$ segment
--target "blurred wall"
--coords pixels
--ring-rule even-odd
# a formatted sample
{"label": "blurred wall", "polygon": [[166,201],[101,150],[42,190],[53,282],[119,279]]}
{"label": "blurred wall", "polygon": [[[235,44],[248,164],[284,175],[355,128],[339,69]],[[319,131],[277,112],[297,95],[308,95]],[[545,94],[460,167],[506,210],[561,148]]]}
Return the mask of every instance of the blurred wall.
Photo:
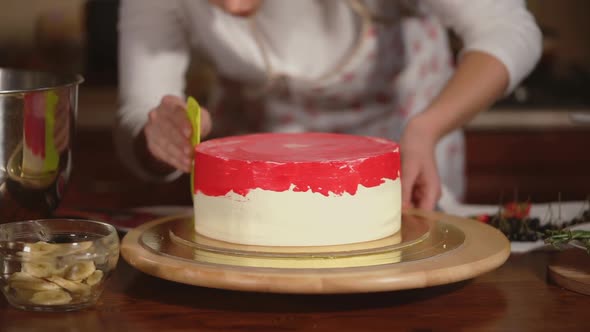
{"label": "blurred wall", "polygon": [[82,56],[85,42],[85,0],[2,0],[0,14],[0,65],[7,66],[45,68],[62,67],[67,70],[79,70],[83,65],[84,61]]}
{"label": "blurred wall", "polygon": [[527,2],[530,9],[534,14],[540,26],[546,31],[545,38],[546,51],[551,52],[556,59],[557,71],[561,67],[562,70],[570,66],[580,66],[590,71],[590,20],[588,16],[590,13],[590,1],[586,0],[528,0]]}
{"label": "blurred wall", "polygon": [[[0,0],[0,66],[8,66],[44,68],[88,73],[89,79],[116,85],[116,29],[118,0]],[[561,73],[564,77],[574,67],[582,67],[590,71],[590,19],[586,18],[590,10],[590,0],[527,0],[527,4],[545,32],[545,55],[549,55],[553,61],[552,66],[557,75]]]}
{"label": "blurred wall", "polygon": [[83,11],[83,6],[86,0],[2,0],[2,11],[0,11],[0,43],[16,43],[20,45],[30,47],[34,45],[35,39],[35,26],[43,19],[49,19],[54,24],[59,25],[59,28],[72,29],[77,30],[72,35],[79,34],[82,27]]}

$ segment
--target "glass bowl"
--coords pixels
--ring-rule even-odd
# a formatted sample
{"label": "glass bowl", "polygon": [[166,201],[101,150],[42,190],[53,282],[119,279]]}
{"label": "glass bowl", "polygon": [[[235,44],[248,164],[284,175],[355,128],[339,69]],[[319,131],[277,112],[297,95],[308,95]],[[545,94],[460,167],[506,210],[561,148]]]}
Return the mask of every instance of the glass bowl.
{"label": "glass bowl", "polygon": [[119,239],[116,229],[111,225],[101,222],[87,220],[65,219],[43,219],[9,223],[0,225],[0,287],[8,302],[15,307],[23,310],[46,311],[71,311],[93,306],[99,298],[110,275],[115,268],[119,257]]}

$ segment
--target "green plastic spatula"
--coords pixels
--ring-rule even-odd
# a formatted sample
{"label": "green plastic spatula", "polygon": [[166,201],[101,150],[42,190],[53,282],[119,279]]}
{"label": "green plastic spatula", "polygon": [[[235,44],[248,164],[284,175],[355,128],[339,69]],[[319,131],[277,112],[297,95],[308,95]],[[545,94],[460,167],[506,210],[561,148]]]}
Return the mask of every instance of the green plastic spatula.
{"label": "green plastic spatula", "polygon": [[[56,93],[52,91],[46,92],[45,133],[45,150],[44,171],[48,171],[51,172],[56,171],[59,165],[59,153],[56,148],[54,137],[54,133],[56,122],[55,118],[57,105],[59,99]],[[69,131],[69,128],[65,129]]]}
{"label": "green plastic spatula", "polygon": [[[200,143],[201,111],[198,102],[194,98],[189,96],[187,100],[187,115],[191,124],[192,128],[191,145],[192,143],[193,148]],[[191,169],[190,176],[190,180],[191,196],[194,196],[194,169],[195,169],[194,165]]]}

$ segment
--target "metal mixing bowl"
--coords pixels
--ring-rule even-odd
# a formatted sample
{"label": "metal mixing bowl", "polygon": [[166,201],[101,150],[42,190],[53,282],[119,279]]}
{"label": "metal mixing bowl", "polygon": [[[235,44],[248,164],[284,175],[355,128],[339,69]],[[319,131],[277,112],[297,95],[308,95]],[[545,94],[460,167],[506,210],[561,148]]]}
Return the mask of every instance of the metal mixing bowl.
{"label": "metal mixing bowl", "polygon": [[78,88],[84,79],[78,75],[65,75],[0,68],[0,223],[47,217],[58,205],[61,199],[71,171],[71,148],[74,135],[78,103]]}

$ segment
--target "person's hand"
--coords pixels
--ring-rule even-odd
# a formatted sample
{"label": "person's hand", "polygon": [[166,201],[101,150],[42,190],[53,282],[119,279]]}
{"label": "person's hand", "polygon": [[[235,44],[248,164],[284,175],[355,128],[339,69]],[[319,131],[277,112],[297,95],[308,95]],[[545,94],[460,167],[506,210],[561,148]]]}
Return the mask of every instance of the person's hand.
{"label": "person's hand", "polygon": [[[163,98],[158,106],[149,112],[148,120],[144,128],[145,142],[151,155],[157,159],[172,167],[185,172],[190,172],[193,153],[193,148],[190,143],[190,138],[192,134],[192,128],[186,113],[186,103],[179,97],[167,95]],[[201,137],[207,136],[211,129],[211,119],[207,110],[201,109]]]}
{"label": "person's hand", "polygon": [[404,132],[400,141],[402,168],[401,172],[402,190],[402,202],[404,207],[415,207],[426,210],[433,210],[437,202],[441,195],[441,186],[435,158],[435,151],[436,139],[431,130],[429,130],[428,125],[417,119],[409,122]]}

